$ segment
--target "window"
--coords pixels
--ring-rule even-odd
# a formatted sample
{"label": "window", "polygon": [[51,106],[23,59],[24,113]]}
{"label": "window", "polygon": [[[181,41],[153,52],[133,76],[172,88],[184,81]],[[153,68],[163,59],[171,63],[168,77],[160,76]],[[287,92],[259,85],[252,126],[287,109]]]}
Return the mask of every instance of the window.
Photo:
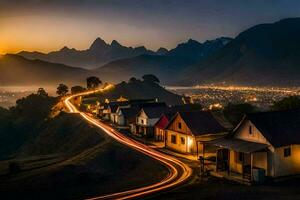
{"label": "window", "polygon": [[144,124],[144,120],[142,118],[141,120],[141,124]]}
{"label": "window", "polygon": [[171,135],[171,143],[176,144],[176,135]]}
{"label": "window", "polygon": [[249,134],[252,134],[252,126],[249,126]]}
{"label": "window", "polygon": [[181,144],[184,145],[185,145],[185,138],[183,137],[181,137]]}
{"label": "window", "polygon": [[284,157],[288,157],[291,156],[291,147],[287,147],[289,148],[284,148]]}
{"label": "window", "polygon": [[181,127],[181,122],[178,123],[178,128],[181,129],[182,125]]}

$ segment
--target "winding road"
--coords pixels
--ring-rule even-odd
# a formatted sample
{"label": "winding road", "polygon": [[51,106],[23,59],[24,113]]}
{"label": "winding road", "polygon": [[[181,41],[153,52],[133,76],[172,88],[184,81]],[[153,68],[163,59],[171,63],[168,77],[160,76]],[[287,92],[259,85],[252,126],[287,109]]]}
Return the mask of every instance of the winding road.
{"label": "winding road", "polygon": [[130,138],[119,132],[107,125],[83,112],[80,112],[71,102],[72,99],[79,96],[83,96],[97,92],[102,92],[111,88],[111,85],[109,85],[103,89],[99,89],[96,91],[89,91],[76,94],[70,96],[65,99],[64,102],[65,105],[71,113],[79,113],[85,120],[94,125],[98,127],[102,130],[107,134],[119,142],[132,148],[158,161],[165,166],[166,166],[169,172],[167,176],[162,180],[154,184],[147,186],[139,188],[121,192],[90,198],[90,200],[111,199],[129,199],[141,197],[172,188],[179,185],[185,183],[192,174],[192,169],[184,163],[177,159],[171,156],[159,152],[148,146]]}

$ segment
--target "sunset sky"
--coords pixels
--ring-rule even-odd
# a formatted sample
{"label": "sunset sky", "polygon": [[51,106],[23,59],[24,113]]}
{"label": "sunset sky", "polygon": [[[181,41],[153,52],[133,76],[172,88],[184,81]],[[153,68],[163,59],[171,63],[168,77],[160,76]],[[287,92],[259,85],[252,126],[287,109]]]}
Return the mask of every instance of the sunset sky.
{"label": "sunset sky", "polygon": [[77,49],[86,49],[96,37],[100,37],[109,43],[114,39],[118,40],[121,44],[133,46],[143,45],[152,49],[156,49],[160,47],[173,48],[178,43],[191,38],[201,41],[222,36],[234,37],[241,31],[255,24],[266,22],[273,22],[282,18],[300,16],[300,1],[296,0],[254,0],[248,1],[234,0],[138,0],[24,0],[0,0],[0,54],[17,52],[23,50],[46,52],[59,49],[64,46],[73,47]]}

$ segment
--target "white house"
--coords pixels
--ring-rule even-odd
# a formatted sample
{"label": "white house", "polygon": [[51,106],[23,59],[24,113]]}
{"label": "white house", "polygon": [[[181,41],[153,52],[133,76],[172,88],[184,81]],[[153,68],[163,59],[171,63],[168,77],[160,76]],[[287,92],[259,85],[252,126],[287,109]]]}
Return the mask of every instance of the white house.
{"label": "white house", "polygon": [[150,137],[154,136],[154,126],[159,119],[161,115],[165,112],[167,112],[170,108],[165,105],[166,104],[161,104],[163,105],[152,107],[154,106],[146,107],[142,108],[139,112],[136,118],[136,129],[135,134],[142,136],[145,136]]}
{"label": "white house", "polygon": [[244,179],[253,180],[253,174],[254,170],[260,169],[264,171],[266,176],[273,177],[289,176],[290,175],[300,174],[300,111],[277,111],[275,112],[267,112],[247,114],[240,123],[234,130],[234,134],[232,138],[222,139],[214,141],[214,145],[218,146],[219,148],[217,155],[217,165],[216,170],[220,172],[225,171],[229,173],[241,174]]}
{"label": "white house", "polygon": [[116,112],[116,124],[118,124],[120,126],[130,126],[130,124],[135,122],[136,116],[140,110],[138,107],[119,107]]}

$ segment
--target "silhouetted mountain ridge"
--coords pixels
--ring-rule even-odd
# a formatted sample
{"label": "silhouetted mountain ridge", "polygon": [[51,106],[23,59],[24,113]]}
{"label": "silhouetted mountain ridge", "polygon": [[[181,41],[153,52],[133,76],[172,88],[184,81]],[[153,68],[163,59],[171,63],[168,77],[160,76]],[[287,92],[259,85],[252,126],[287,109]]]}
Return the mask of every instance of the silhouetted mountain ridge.
{"label": "silhouetted mountain ridge", "polygon": [[133,76],[140,77],[143,75],[148,73],[157,75],[161,79],[164,84],[168,84],[173,83],[181,77],[181,72],[185,70],[187,66],[192,65],[206,58],[222,48],[232,39],[223,37],[214,40],[204,42],[203,44],[195,40],[189,39],[187,42],[179,44],[177,47],[169,51],[167,49],[161,48],[155,53],[158,55],[142,55],[132,58],[122,59],[111,62],[97,69],[96,68],[96,72],[102,75],[109,81],[120,81],[128,79]]}
{"label": "silhouetted mountain ridge", "polygon": [[89,68],[89,69],[98,67],[104,64],[114,60],[133,57],[144,54],[151,55],[157,54],[152,51],[147,49],[143,46],[134,48],[130,47],[123,46],[115,40],[112,41],[111,44],[107,44],[102,38],[98,38],[90,45],[89,49],[83,50],[77,50],[73,48],[64,47],[58,51],[54,51],[46,54],[38,52],[31,52],[23,51],[17,54],[29,59],[38,59],[56,63],[62,63],[67,65],[80,67]]}
{"label": "silhouetted mountain ridge", "polygon": [[14,85],[18,86],[23,85],[29,86],[34,85],[56,85],[60,83],[68,83],[72,84],[79,83],[84,83],[87,76],[91,75],[91,71],[86,70],[81,68],[77,68],[55,63],[50,63],[45,61],[39,60],[30,60],[17,55],[12,55],[8,54],[0,58],[0,85],[3,86]]}
{"label": "silhouetted mountain ridge", "polygon": [[211,56],[207,59],[187,69],[183,75],[180,84],[220,83],[252,85],[291,85],[293,86],[300,85],[300,36],[300,18],[289,18],[274,23],[266,24],[261,24],[248,29],[241,33],[227,45],[219,51]]}

